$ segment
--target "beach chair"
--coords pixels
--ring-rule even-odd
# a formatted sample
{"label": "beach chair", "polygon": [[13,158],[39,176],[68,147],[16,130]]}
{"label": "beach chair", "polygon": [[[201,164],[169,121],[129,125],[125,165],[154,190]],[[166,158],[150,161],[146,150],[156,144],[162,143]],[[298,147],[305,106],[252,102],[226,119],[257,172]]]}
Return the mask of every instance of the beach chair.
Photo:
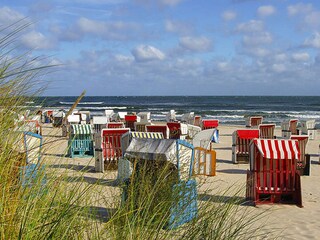
{"label": "beach chair", "polygon": [[248,116],[246,120],[246,127],[258,127],[261,123],[262,125],[263,119],[263,117],[261,116]]}
{"label": "beach chair", "polygon": [[[143,139],[133,138],[125,154],[125,158],[132,162],[135,166],[136,171],[133,178],[129,180],[124,188],[122,201],[127,202],[139,208],[139,203],[135,203],[136,199],[138,199],[136,189],[132,189],[131,184],[137,184],[139,188],[139,169],[143,169],[144,166],[148,166],[148,171],[144,173],[154,181],[160,177],[161,173],[160,169],[164,166],[169,166],[168,174],[166,178],[169,183],[164,186],[166,189],[165,194],[161,194],[161,192],[155,196],[156,203],[161,202],[168,201],[168,197],[174,199],[168,207],[169,216],[166,220],[166,228],[173,229],[196,218],[198,210],[197,209],[197,196],[196,181],[190,177],[192,177],[194,161],[194,146],[182,140],[168,139]],[[154,207],[158,204],[153,204],[149,207]],[[164,218],[161,214],[160,219]]]}
{"label": "beach chair", "polygon": [[193,125],[200,127],[201,127],[201,121],[202,123],[201,118],[202,120],[201,116],[196,116],[194,117],[194,121]]}
{"label": "beach chair", "polygon": [[166,115],[166,122],[175,122],[176,120],[176,114],[175,110],[170,110]]}
{"label": "beach chair", "polygon": [[194,162],[193,175],[200,176],[198,175],[209,176],[215,176],[216,174],[216,151],[214,150],[210,150],[200,147],[196,147],[195,150],[195,158]]}
{"label": "beach chair", "polygon": [[149,112],[140,112],[136,115],[140,118],[140,123],[150,123],[151,121],[151,113]]}
{"label": "beach chair", "polygon": [[201,126],[202,128],[202,130],[211,129],[216,129],[214,137],[212,142],[218,143],[219,141],[219,130],[217,128],[219,124],[219,120],[213,119],[209,119],[205,120],[202,120]]}
{"label": "beach chair", "polygon": [[105,165],[107,170],[116,169],[118,168],[118,159],[122,157],[122,153],[121,140],[122,135],[130,131],[130,129],[128,128],[105,128],[107,129],[102,129],[101,134],[101,143],[102,155],[103,159],[101,164]]}
{"label": "beach chair", "polygon": [[259,138],[264,139],[273,139],[274,137],[275,124],[260,124],[259,127]]}
{"label": "beach chair", "polygon": [[195,135],[201,131],[201,127],[189,124],[187,124],[187,130],[188,128],[187,137],[189,139],[193,139]]}
{"label": "beach chair", "polygon": [[297,140],[299,145],[300,157],[300,158],[297,162],[297,170],[300,174],[301,175],[305,175],[309,176],[310,174],[310,155],[308,154],[306,154],[306,147],[308,142],[309,136],[307,135],[291,135],[290,139],[293,140]]}
{"label": "beach chair", "polygon": [[44,167],[40,161],[41,160],[42,140],[42,136],[38,134],[31,132],[23,132],[24,140],[24,145],[26,157],[26,161],[20,169],[20,181],[23,187],[31,187],[36,184],[40,183],[42,187],[45,186],[47,180]]}
{"label": "beach chair", "polygon": [[212,145],[211,143],[215,141],[216,129],[207,129],[199,132],[193,137],[192,142],[193,146],[196,148],[203,148],[208,150],[212,150]]}
{"label": "beach chair", "polygon": [[309,140],[314,140],[316,137],[317,129],[315,128],[316,124],[316,123],[315,119],[311,120],[301,120],[300,123],[299,134],[303,135],[307,135],[309,136]]}
{"label": "beach chair", "polygon": [[149,132],[159,132],[163,133],[164,138],[167,139],[169,136],[169,130],[167,126],[165,125],[146,125],[146,131]]}
{"label": "beach chair", "polygon": [[298,120],[296,119],[292,119],[288,121],[283,121],[281,124],[282,133],[282,137],[285,138],[289,139],[291,135],[297,135],[298,133],[297,128]]}
{"label": "beach chair", "polygon": [[118,159],[118,172],[117,179],[121,181],[130,177],[132,171],[132,167],[130,162],[127,159],[123,158],[126,151],[129,145],[133,138],[148,139],[164,139],[163,134],[159,132],[128,132],[124,134],[123,134],[121,138],[121,143],[122,153],[123,157]]}
{"label": "beach chair", "polygon": [[188,124],[194,124],[194,119],[195,117],[194,112],[190,112],[190,113],[183,114],[181,118],[181,122]]}
{"label": "beach chair", "polygon": [[25,120],[25,124],[24,129],[29,132],[32,132],[37,134],[42,135],[42,127],[39,122],[38,120]]}
{"label": "beach chair", "polygon": [[61,127],[63,122],[64,116],[65,118],[65,113],[62,111],[54,111],[52,117],[52,123],[53,127]]}
{"label": "beach chair", "polygon": [[125,115],[124,119],[125,121],[125,126],[126,128],[130,128],[132,132],[133,131],[135,130],[134,123],[137,122],[137,116],[135,115]]}
{"label": "beach chair", "polygon": [[107,119],[108,122],[110,122],[112,118],[112,117],[115,113],[114,114],[114,110],[107,109],[106,111],[105,109],[105,115]]}
{"label": "beach chair", "polygon": [[79,111],[81,119],[81,124],[90,124],[90,111]]}
{"label": "beach chair", "polygon": [[242,130],[235,130],[232,136],[232,162],[236,164],[239,163],[249,163],[249,145],[252,139],[257,138],[259,138],[259,130],[253,129],[246,129]]}
{"label": "beach chair", "polygon": [[146,127],[147,125],[151,125],[151,122],[135,122],[134,124],[134,128],[136,132],[146,132]]}
{"label": "beach chair", "polygon": [[84,157],[93,156],[93,133],[91,125],[87,124],[72,124],[70,127],[70,134],[68,143],[69,155],[71,158],[78,157]]}
{"label": "beach chair", "polygon": [[247,179],[246,196],[247,200],[252,201],[254,205],[266,203],[295,203],[297,206],[302,207],[301,185],[300,179],[300,175],[296,170],[296,162],[300,159],[300,155],[298,141],[294,140],[261,139],[260,139],[254,139],[250,147],[250,170],[247,171]]}
{"label": "beach chair", "polygon": [[108,122],[106,125],[107,128],[124,128],[125,126],[123,122]]}
{"label": "beach chair", "polygon": [[101,129],[105,128],[108,122],[108,118],[105,116],[93,116],[92,120],[93,126],[93,131],[96,135],[96,133],[100,135]]}

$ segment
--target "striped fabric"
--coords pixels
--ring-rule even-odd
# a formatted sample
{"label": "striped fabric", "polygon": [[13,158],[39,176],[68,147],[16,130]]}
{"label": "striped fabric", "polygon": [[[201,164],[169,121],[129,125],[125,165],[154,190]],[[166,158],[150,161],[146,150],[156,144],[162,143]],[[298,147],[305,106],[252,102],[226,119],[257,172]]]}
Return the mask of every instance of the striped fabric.
{"label": "striped fabric", "polygon": [[92,128],[90,124],[72,124],[71,127],[72,133],[75,135],[87,135],[92,133]]}
{"label": "striped fabric", "polygon": [[159,132],[131,132],[131,136],[134,138],[139,138],[156,139],[164,139],[163,133]]}
{"label": "striped fabric", "polygon": [[255,143],[259,151],[262,155],[264,158],[271,159],[294,159],[299,160],[300,156],[298,141],[294,140],[290,140],[258,139],[254,139],[254,143]]}

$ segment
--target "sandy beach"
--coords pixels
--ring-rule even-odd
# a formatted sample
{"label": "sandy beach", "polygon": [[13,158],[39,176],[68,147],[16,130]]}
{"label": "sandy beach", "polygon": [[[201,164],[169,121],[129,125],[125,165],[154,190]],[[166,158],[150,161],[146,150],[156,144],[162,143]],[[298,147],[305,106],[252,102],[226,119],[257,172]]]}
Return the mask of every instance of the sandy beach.
{"label": "sandy beach", "polygon": [[[309,140],[305,153],[311,154],[311,172],[310,176],[301,176],[303,209],[295,205],[277,204],[263,204],[256,207],[250,206],[242,206],[239,208],[249,208],[254,213],[258,214],[267,213],[264,217],[258,220],[256,224],[263,226],[260,233],[270,233],[267,238],[290,239],[318,239],[320,234],[320,187],[318,183],[320,180],[319,146],[320,132],[319,131],[315,140]],[[67,138],[61,137],[61,128],[53,128],[51,124],[44,124],[43,129],[44,145],[43,158],[48,167],[49,171],[54,171],[54,174],[65,173],[69,176],[67,180],[72,185],[71,179],[77,179],[78,176],[82,176],[85,184],[95,184],[96,192],[95,200],[93,207],[97,208],[103,219],[107,219],[108,215],[115,209],[117,203],[102,201],[102,196],[107,197],[111,195],[120,195],[121,191],[115,180],[117,175],[117,171],[106,171],[103,173],[96,173],[94,170],[94,157],[80,158],[74,158],[64,157],[67,146]],[[213,196],[220,195],[227,189],[232,188],[225,197],[231,196],[237,190],[242,189],[238,194],[239,199],[245,197],[246,172],[250,165],[246,164],[233,164],[231,160],[232,154],[232,138],[231,134],[237,129],[246,128],[243,126],[219,125],[220,139],[220,143],[213,144],[217,154],[217,169],[216,176],[212,177],[197,177],[197,182],[203,183],[198,190],[199,195],[205,192]],[[281,136],[281,130],[278,125],[275,132],[275,136]]]}

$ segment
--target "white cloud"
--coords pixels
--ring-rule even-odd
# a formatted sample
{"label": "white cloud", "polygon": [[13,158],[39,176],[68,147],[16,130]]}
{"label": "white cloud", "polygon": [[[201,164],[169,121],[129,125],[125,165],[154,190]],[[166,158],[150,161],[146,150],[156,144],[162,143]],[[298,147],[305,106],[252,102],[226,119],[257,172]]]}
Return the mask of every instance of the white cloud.
{"label": "white cloud", "polygon": [[236,12],[232,11],[228,10],[230,11],[226,11],[222,13],[222,17],[225,21],[229,21],[234,20],[237,16]]}
{"label": "white cloud", "polygon": [[177,21],[167,20],[165,22],[165,27],[166,31],[171,32],[185,34],[191,31],[192,27],[187,25],[187,24]]}
{"label": "white cloud", "polygon": [[320,48],[320,34],[319,32],[315,32],[311,37],[306,39],[303,44],[304,46],[309,47],[316,48]]}
{"label": "white cloud", "polygon": [[280,73],[286,71],[286,66],[284,64],[280,64],[276,63],[272,65],[272,70],[275,72]]}
{"label": "white cloud", "polygon": [[136,61],[141,62],[143,62],[155,60],[161,60],[165,59],[165,54],[158,49],[152,46],[145,45],[141,45],[132,50],[132,53]]}
{"label": "white cloud", "polygon": [[292,59],[295,61],[301,62],[305,62],[309,60],[310,58],[309,54],[305,52],[300,52],[302,53],[293,53],[292,55]]}
{"label": "white cloud", "polygon": [[314,10],[313,9],[312,4],[309,4],[299,3],[297,4],[288,6],[287,9],[288,15],[291,16],[297,15],[299,14],[304,15],[309,13]]}
{"label": "white cloud", "polygon": [[164,5],[173,6],[177,5],[178,4],[184,0],[160,0],[160,3]]}
{"label": "white cloud", "polygon": [[250,21],[243,23],[238,24],[238,26],[236,28],[237,31],[243,33],[249,33],[263,31],[264,27],[264,25],[262,21],[258,20],[250,20]]}
{"label": "white cloud", "polygon": [[249,47],[252,46],[256,46],[260,45],[269,44],[273,42],[273,40],[272,35],[268,32],[261,32],[257,33],[248,35],[245,35],[242,40],[244,45]]}
{"label": "white cloud", "polygon": [[193,51],[206,51],[211,49],[212,47],[212,41],[209,39],[205,37],[193,37],[187,36],[189,37],[184,37],[180,38],[179,45],[184,48]]}
{"label": "white cloud", "polygon": [[52,44],[49,39],[45,37],[42,33],[34,31],[32,31],[25,34],[21,37],[21,40],[22,44],[29,48],[34,49],[48,49],[52,47]]}
{"label": "white cloud", "polygon": [[22,14],[16,11],[15,11],[8,7],[3,7],[1,8],[0,9],[0,25],[8,25],[16,22],[26,17]]}
{"label": "white cloud", "polygon": [[276,10],[275,9],[272,5],[266,5],[264,6],[260,6],[257,11],[258,15],[261,17],[266,17],[271,15],[275,13]]}
{"label": "white cloud", "polygon": [[306,24],[307,24],[312,27],[317,28],[320,26],[320,11],[314,11],[306,15],[304,19]]}

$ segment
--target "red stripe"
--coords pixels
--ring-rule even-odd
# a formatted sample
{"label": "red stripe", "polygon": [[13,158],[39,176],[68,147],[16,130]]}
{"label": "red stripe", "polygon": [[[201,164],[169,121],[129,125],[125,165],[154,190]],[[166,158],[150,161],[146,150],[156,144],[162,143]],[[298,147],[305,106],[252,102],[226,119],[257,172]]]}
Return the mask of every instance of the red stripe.
{"label": "red stripe", "polygon": [[272,149],[271,140],[266,140],[269,148],[270,154],[270,158],[273,159],[274,159],[274,154]]}

